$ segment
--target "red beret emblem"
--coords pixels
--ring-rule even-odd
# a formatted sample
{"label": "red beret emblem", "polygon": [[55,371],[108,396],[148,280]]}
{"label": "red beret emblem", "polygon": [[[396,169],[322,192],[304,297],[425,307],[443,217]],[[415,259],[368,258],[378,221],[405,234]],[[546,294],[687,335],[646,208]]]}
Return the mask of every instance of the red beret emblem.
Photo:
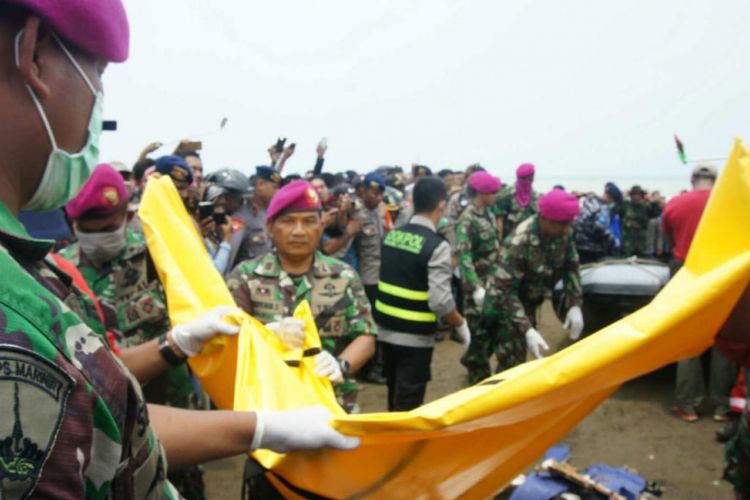
{"label": "red beret emblem", "polygon": [[101,201],[103,205],[109,208],[113,208],[119,205],[120,202],[119,195],[116,188],[112,187],[108,187],[103,189],[102,194]]}
{"label": "red beret emblem", "polygon": [[317,205],[319,202],[319,198],[317,193],[314,188],[311,187],[307,189],[306,194],[307,199],[310,205]]}

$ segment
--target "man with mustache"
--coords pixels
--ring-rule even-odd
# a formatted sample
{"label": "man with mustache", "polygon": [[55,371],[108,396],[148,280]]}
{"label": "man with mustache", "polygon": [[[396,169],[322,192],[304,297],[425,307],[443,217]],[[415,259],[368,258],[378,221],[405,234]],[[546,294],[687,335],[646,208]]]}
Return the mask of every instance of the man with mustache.
{"label": "man with mustache", "polygon": [[314,187],[307,181],[297,180],[281,188],[271,201],[267,210],[266,229],[275,246],[274,250],[256,259],[244,261],[233,270],[228,279],[228,285],[238,306],[276,332],[288,348],[297,349],[303,347],[305,334],[301,321],[292,318],[295,309],[304,299],[310,303],[324,350],[316,359],[318,375],[328,378],[334,384],[340,404],[349,412],[355,411],[357,386],[351,377],[374,354],[376,329],[364,288],[357,273],[348,265],[339,260],[321,253],[318,249],[323,230],[320,199]]}

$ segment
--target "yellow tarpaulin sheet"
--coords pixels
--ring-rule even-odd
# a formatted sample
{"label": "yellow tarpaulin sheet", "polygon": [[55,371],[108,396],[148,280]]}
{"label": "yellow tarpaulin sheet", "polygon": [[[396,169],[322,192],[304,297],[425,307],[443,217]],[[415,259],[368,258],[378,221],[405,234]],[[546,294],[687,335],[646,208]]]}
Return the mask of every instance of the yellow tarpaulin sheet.
{"label": "yellow tarpaulin sheet", "polygon": [[[333,425],[344,433],[362,436],[362,447],[351,452],[324,451],[291,453],[286,455],[256,454],[256,458],[295,487],[329,497],[415,498],[438,497],[485,498],[502,489],[515,475],[519,474],[626,381],[680,359],[697,355],[707,348],[748,283],[750,275],[750,157],[742,142],[738,140],[712,195],[684,267],[648,306],[548,358],[529,362],[409,412],[345,415],[335,406],[328,387],[311,374],[312,358],[285,352],[273,335],[248,317],[236,319],[243,324],[240,340],[216,340],[190,364],[220,407],[243,409],[259,406],[271,410],[304,406],[314,402],[328,405],[336,414]],[[172,322],[185,321],[214,306],[232,302],[220,275],[214,271],[200,239],[168,179],[151,180],[140,208],[148,242],[167,293]],[[312,325],[306,349],[319,343]],[[289,368],[281,358],[303,360],[298,368]],[[309,319],[309,311],[298,311],[299,316]]]}

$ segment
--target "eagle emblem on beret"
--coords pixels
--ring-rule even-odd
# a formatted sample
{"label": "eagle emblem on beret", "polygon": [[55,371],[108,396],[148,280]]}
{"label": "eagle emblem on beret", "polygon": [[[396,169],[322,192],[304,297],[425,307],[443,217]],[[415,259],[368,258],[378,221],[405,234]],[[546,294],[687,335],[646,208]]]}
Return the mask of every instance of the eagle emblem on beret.
{"label": "eagle emblem on beret", "polygon": [[119,205],[120,201],[119,195],[117,190],[113,187],[107,187],[103,189],[102,194],[101,200],[102,204],[109,208],[113,208]]}
{"label": "eagle emblem on beret", "polygon": [[308,201],[311,205],[317,205],[319,202],[319,198],[317,193],[314,188],[310,187],[311,188],[308,188],[306,192],[306,196]]}

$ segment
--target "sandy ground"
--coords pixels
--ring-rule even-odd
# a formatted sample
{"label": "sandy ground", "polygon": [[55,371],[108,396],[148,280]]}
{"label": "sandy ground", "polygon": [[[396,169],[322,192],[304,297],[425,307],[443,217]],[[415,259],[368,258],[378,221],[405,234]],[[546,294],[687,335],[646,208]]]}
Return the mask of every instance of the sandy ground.
{"label": "sandy ground", "polygon": [[[566,436],[562,441],[572,448],[570,463],[582,468],[601,462],[613,466],[627,466],[638,471],[650,481],[657,481],[664,489],[663,499],[701,499],[720,500],[734,498],[730,486],[720,480],[723,464],[723,446],[714,440],[714,431],[720,426],[704,416],[698,423],[686,424],[669,413],[675,372],[673,365],[633,381],[621,388]],[[465,371],[458,361],[462,349],[455,343],[447,340],[437,345],[433,362],[433,379],[428,386],[427,400],[433,400],[462,388],[466,383]],[[244,458],[236,458],[214,462],[205,466],[206,472],[207,494],[209,499],[236,499],[240,497],[241,479]],[[541,329],[553,349],[564,347],[568,342],[564,331],[548,306],[544,306]],[[386,387],[366,384],[359,401],[364,412],[386,410]],[[703,412],[710,416],[710,407]]]}

